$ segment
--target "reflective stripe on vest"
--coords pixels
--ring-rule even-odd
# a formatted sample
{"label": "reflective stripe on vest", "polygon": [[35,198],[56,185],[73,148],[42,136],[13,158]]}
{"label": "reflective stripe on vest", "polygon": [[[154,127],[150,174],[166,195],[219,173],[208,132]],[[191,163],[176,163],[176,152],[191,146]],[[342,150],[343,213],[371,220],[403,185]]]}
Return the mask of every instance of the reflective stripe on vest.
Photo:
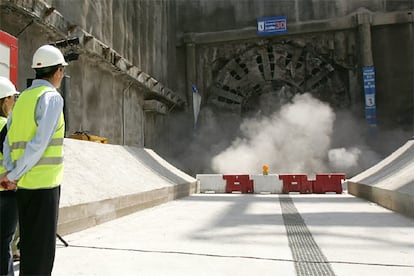
{"label": "reflective stripe on vest", "polygon": [[[3,155],[0,151],[0,177],[4,176],[5,172],[6,174],[6,170],[3,166]],[[7,119],[4,117],[0,116],[0,131],[1,131],[3,127],[8,127],[6,126],[7,122]],[[0,192],[4,190],[0,185]]]}
{"label": "reflective stripe on vest", "polygon": [[[35,118],[36,108],[39,98],[52,88],[45,86],[40,86],[26,91],[20,95],[13,108],[12,120],[8,132],[8,140],[11,154],[11,158],[14,165],[23,156],[28,142],[35,137],[37,129],[37,124]],[[18,180],[18,188],[33,189],[52,188],[61,184],[63,177],[63,151],[64,129],[64,122],[63,113],[61,113],[56,129],[51,141],[46,148],[40,160],[27,172]]]}

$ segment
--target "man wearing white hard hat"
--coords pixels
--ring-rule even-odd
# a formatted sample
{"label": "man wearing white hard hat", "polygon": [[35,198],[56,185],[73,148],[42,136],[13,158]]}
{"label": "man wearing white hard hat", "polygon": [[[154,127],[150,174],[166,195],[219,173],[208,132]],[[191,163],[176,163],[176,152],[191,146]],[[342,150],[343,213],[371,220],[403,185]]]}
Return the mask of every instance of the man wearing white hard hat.
{"label": "man wearing white hard hat", "polygon": [[64,74],[64,68],[67,64],[61,51],[56,47],[49,45],[44,45],[37,49],[33,56],[32,68],[36,71],[36,77],[29,88],[22,92],[15,104],[8,120],[8,131],[4,145],[4,165],[8,173],[0,179],[0,184],[8,189],[13,189],[17,186],[17,199],[20,233],[20,275],[51,275],[55,256],[57,227],[60,193],[60,187],[63,177],[63,142],[65,129],[63,114],[63,99],[56,89],[60,87]]}
{"label": "man wearing white hard hat", "polygon": [[[17,220],[17,209],[16,194],[14,190],[6,190],[0,186],[0,266],[0,275],[14,275],[13,262],[13,258],[11,252],[11,244],[16,230]],[[4,77],[0,77],[0,143],[0,176],[2,176],[6,173],[6,169],[3,166],[3,143],[7,129],[6,125],[8,116],[14,104],[15,99],[15,95],[19,94],[14,85],[10,80]]]}

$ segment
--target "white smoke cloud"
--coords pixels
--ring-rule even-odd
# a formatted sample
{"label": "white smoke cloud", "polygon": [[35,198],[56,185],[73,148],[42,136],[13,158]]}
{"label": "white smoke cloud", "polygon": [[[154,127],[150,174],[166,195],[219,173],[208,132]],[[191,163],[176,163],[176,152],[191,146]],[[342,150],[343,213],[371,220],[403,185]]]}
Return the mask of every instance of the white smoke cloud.
{"label": "white smoke cloud", "polygon": [[330,166],[334,171],[349,171],[356,168],[357,164],[362,152],[359,148],[353,147],[348,149],[344,148],[338,148],[329,150],[328,154],[328,158]]}
{"label": "white smoke cloud", "polygon": [[314,98],[309,94],[296,95],[292,103],[285,105],[277,112],[266,118],[257,118],[245,120],[240,127],[242,135],[234,140],[230,146],[212,159],[212,169],[218,173],[260,173],[263,165],[269,165],[269,172],[286,173],[305,173],[322,172],[328,170],[327,159],[327,154],[330,147],[335,115],[329,105]]}

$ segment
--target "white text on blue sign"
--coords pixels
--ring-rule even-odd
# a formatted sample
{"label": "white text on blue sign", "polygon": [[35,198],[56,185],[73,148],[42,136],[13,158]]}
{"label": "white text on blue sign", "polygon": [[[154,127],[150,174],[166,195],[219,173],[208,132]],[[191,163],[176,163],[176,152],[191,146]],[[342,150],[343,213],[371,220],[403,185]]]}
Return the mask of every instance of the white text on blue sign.
{"label": "white text on blue sign", "polygon": [[281,33],[286,33],[287,31],[287,17],[285,16],[278,16],[280,17],[259,18],[257,20],[257,34],[260,35],[265,35]]}

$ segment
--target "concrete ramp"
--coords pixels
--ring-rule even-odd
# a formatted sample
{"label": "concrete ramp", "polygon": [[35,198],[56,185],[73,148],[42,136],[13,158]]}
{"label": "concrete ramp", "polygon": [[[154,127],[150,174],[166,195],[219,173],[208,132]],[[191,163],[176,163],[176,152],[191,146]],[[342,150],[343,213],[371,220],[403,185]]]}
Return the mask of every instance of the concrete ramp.
{"label": "concrete ramp", "polygon": [[65,159],[65,165],[64,178],[62,186],[58,230],[61,235],[72,233],[130,213],[197,192],[197,183],[196,179],[179,170],[149,149],[97,143],[72,139],[65,139],[64,143]]}
{"label": "concrete ramp", "polygon": [[414,140],[410,140],[389,156],[374,166],[352,178],[347,181],[349,193],[376,203],[384,207],[408,216],[414,217]]}

